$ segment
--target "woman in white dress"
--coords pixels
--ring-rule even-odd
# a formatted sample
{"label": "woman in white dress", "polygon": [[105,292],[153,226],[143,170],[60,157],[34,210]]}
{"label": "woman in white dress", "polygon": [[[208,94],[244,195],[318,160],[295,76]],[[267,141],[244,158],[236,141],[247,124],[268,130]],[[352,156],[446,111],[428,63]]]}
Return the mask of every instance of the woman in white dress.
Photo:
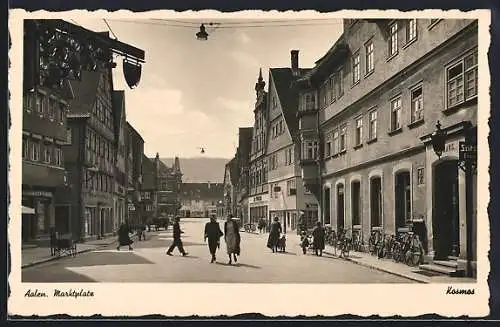
{"label": "woman in white dress", "polygon": [[234,257],[234,261],[237,262],[237,255],[240,255],[240,240],[239,227],[237,222],[233,219],[231,214],[229,214],[226,221],[224,225],[224,230],[225,240],[227,247],[227,251],[229,258],[229,264],[232,264],[232,260]]}

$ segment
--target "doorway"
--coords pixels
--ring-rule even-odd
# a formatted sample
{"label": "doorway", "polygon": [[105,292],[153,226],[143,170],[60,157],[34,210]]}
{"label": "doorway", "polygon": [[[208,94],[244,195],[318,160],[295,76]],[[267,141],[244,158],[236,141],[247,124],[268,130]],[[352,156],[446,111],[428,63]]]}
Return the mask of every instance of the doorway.
{"label": "doorway", "polygon": [[448,160],[435,165],[433,173],[434,177],[433,182],[433,244],[435,252],[435,259],[446,259],[449,255],[458,256],[460,251],[459,246],[459,210],[458,167],[457,160]]}
{"label": "doorway", "polygon": [[410,171],[403,171],[396,174],[394,179],[395,185],[395,193],[394,197],[395,201],[395,219],[396,231],[400,228],[406,227],[407,222],[411,217],[411,196]]}
{"label": "doorway", "polygon": [[382,185],[380,177],[373,177],[370,181],[370,219],[371,227],[382,227],[382,196],[381,187]]}
{"label": "doorway", "polygon": [[353,226],[360,225],[361,223],[361,185],[360,181],[353,181],[351,184],[351,197],[352,195],[351,201],[352,199],[351,203],[352,213],[351,211],[352,219],[352,224]]}
{"label": "doorway", "polygon": [[55,227],[56,231],[60,234],[66,234],[70,232],[70,206],[56,206],[55,209]]}
{"label": "doorway", "polygon": [[324,225],[329,225],[331,224],[330,211],[330,188],[328,187],[324,189]]}
{"label": "doorway", "polygon": [[344,185],[340,183],[337,187],[337,232],[338,232],[344,229],[344,221],[345,217],[344,212],[344,196],[345,198],[344,191]]}

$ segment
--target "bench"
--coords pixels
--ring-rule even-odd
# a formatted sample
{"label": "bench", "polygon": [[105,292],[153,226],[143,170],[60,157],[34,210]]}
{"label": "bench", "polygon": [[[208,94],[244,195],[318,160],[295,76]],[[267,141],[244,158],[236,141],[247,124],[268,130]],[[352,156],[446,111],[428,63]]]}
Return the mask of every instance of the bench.
{"label": "bench", "polygon": [[57,234],[52,234],[51,237],[50,244],[51,252],[51,256],[60,256],[64,254],[66,254],[69,256],[76,256],[77,252],[77,248],[76,243],[70,238],[58,237]]}

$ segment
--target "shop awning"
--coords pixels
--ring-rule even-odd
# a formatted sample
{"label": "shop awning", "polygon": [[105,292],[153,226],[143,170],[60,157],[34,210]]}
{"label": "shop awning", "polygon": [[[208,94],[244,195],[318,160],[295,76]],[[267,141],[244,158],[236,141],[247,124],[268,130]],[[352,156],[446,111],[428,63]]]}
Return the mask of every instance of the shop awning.
{"label": "shop awning", "polygon": [[26,207],[27,206],[22,206],[22,214],[35,214],[35,212],[34,208]]}

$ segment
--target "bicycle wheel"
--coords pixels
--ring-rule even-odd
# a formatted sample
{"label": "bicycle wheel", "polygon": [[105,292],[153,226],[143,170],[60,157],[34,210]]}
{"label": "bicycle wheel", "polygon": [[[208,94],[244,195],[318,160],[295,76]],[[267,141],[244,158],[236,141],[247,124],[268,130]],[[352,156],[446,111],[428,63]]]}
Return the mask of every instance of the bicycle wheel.
{"label": "bicycle wheel", "polygon": [[342,251],[341,253],[343,257],[347,258],[349,255],[349,247],[347,244],[342,247]]}

